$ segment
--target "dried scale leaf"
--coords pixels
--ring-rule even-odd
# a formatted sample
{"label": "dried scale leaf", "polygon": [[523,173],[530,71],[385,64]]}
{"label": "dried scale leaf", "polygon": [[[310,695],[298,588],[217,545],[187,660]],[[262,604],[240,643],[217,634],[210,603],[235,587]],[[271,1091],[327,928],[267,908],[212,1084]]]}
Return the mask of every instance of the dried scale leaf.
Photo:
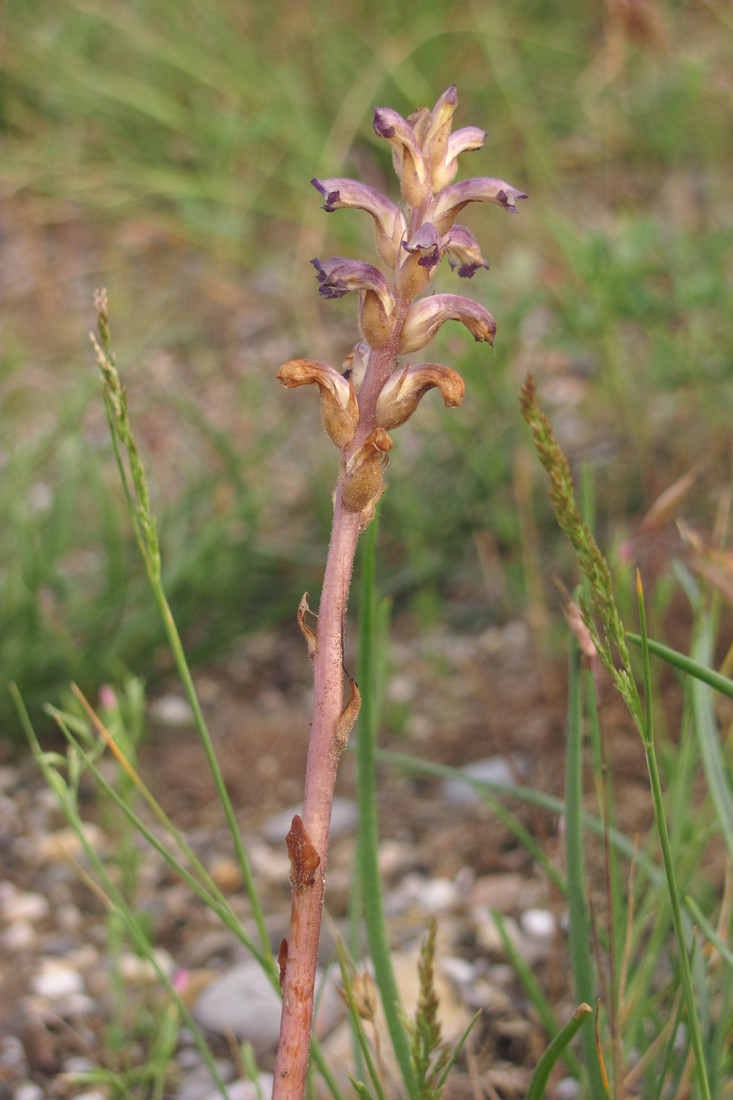
{"label": "dried scale leaf", "polygon": [[281,941],[278,954],[279,982],[282,989],[284,983],[287,963],[288,951],[288,941],[284,937]]}
{"label": "dried scale leaf", "polygon": [[297,619],[299,627],[306,641],[309,660],[313,660],[317,651],[317,635],[306,623],[306,615],[310,611],[309,604],[309,593],[305,592],[298,606]]}
{"label": "dried scale leaf", "polygon": [[309,887],[314,885],[316,878],[316,871],[321,861],[319,856],[305,828],[302,819],[298,814],[292,818],[291,828],[286,838],[286,842],[291,865],[290,877],[293,893],[297,894]]}
{"label": "dried scale leaf", "polygon": [[361,705],[361,699],[357,684],[353,678],[349,678],[350,696],[336,724],[334,732],[334,743],[336,751],[340,755],[346,747],[350,733],[358,717]]}

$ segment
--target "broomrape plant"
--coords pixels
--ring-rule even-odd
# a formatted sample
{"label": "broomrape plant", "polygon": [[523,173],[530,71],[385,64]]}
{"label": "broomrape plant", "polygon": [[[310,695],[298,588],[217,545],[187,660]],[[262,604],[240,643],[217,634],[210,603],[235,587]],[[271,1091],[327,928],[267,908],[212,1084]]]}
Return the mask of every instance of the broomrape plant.
{"label": "broomrape plant", "polygon": [[399,358],[423,350],[448,319],[463,323],[478,342],[493,344],[497,324],[484,306],[459,294],[429,293],[434,274],[446,255],[460,278],[471,278],[478,269],[488,267],[475,236],[455,221],[465,206],[473,202],[490,202],[514,213],[523,193],[500,179],[479,177],[454,183],[459,154],[481,148],[486,132],[471,126],[450,133],[458,99],[454,85],[443,93],[432,110],[420,108],[406,119],[390,108],[374,109],[374,131],[391,144],[394,168],[400,182],[402,202],[398,204],[370,186],[348,178],[313,179],[328,212],[347,207],[365,211],[372,217],[381,266],[342,257],[314,261],[321,296],[331,299],[357,293],[360,337],[339,370],[319,361],[301,358],[288,361],[278,371],[279,380],[287,389],[313,383],[319,388],[323,426],[339,452],[332,527],[316,632],[307,624],[308,596],[302,599],[297,616],[314,666],[314,702],[302,815],[294,817],[287,841],[291,865],[292,904],[289,937],[281,943],[279,958],[283,1005],[273,1100],[300,1100],[305,1088],[332,802],[338,763],[361,708],[357,683],[349,677],[349,697],[344,705],[343,630],[357,538],[372,520],[385,487],[384,476],[393,442],[389,433],[407,421],[428,389],[438,388],[446,407],[461,405],[465,387],[459,373],[433,361],[412,365]]}

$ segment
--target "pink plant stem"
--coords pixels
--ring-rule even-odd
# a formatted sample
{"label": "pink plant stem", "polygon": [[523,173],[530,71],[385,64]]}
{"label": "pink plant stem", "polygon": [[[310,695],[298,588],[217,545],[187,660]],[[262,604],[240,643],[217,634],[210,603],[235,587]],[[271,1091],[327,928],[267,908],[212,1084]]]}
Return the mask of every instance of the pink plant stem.
{"label": "pink plant stem", "polygon": [[283,985],[283,1006],[280,1037],[274,1080],[273,1100],[301,1100],[304,1092],[312,1022],[314,991],[323,902],[331,810],[340,751],[335,741],[334,732],[343,707],[342,628],[359,527],[359,514],[347,514],[337,500],[321,599],[317,636],[318,646],[314,662],[314,707],[306,774],[302,820],[305,834],[317,853],[318,865],[300,876],[297,865],[299,854],[291,849],[293,891],[290,929]]}
{"label": "pink plant stem", "polygon": [[[283,999],[280,1038],[274,1076],[273,1100],[301,1100],[304,1094],[312,1023],[315,982],[325,882],[331,812],[339,758],[343,747],[335,732],[344,707],[343,631],[349,587],[362,515],[348,512],[342,506],[340,484],[336,492],[333,522],[319,609],[316,653],[314,659],[314,705],[306,771],[302,823],[295,819],[288,841],[291,858],[292,908],[286,958],[281,952],[281,979]],[[396,337],[387,347],[372,352],[362,388],[361,415],[356,437],[348,453],[353,453],[374,426],[376,399],[394,361]]]}

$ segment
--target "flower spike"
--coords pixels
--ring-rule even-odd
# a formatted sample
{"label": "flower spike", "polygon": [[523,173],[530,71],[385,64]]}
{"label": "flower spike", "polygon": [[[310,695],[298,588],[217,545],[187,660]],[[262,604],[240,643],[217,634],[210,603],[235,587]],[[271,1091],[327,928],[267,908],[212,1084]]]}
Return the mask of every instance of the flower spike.
{"label": "flower spike", "polygon": [[[465,383],[453,369],[433,362],[405,366],[399,358],[424,348],[447,320],[459,320],[481,343],[493,343],[496,325],[486,307],[457,293],[428,294],[436,271],[446,255],[463,279],[488,266],[472,233],[456,223],[461,210],[470,202],[490,202],[512,211],[524,194],[502,180],[486,177],[455,182],[459,155],[482,148],[486,131],[470,126],[451,132],[458,102],[455,85],[449,86],[431,109],[423,106],[405,118],[391,107],[374,109],[374,132],[389,142],[402,196],[402,208],[371,186],[346,178],[312,179],[328,213],[341,208],[363,209],[373,220],[380,267],[359,259],[339,257],[313,260],[321,296],[330,300],[357,292],[360,339],[342,362],[342,373],[312,359],[294,359],[282,366],[277,377],[288,388],[311,383],[320,388],[322,423],[340,451],[331,536],[315,632],[304,630],[314,668],[314,699],[302,819],[296,815],[288,841],[293,868],[290,934],[279,956],[283,1006],[279,1047],[274,1074],[273,1100],[302,1100],[305,1093],[319,936],[323,909],[330,820],[338,761],[360,702],[354,681],[349,681],[350,700],[344,707],[343,642],[347,595],[359,535],[372,521],[385,488],[384,475],[393,443],[390,432],[408,421],[427,391],[437,387],[447,408],[462,404]],[[305,625],[307,597],[298,614],[302,629]],[[389,1031],[400,1026],[393,1013]]]}

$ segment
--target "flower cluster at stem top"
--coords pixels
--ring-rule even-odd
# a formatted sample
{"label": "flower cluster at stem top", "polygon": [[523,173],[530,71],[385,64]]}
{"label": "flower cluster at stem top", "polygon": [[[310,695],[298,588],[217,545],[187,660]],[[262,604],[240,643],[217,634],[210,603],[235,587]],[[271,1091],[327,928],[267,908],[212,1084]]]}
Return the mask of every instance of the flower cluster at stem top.
{"label": "flower cluster at stem top", "polygon": [[426,346],[447,319],[462,322],[479,342],[493,343],[497,324],[486,308],[463,295],[440,293],[426,295],[437,267],[446,255],[460,277],[469,278],[480,268],[488,267],[475,236],[455,220],[470,202],[490,202],[514,213],[517,201],[527,196],[500,179],[480,177],[454,183],[459,154],[482,147],[486,132],[473,126],[450,132],[458,100],[454,84],[441,95],[432,111],[423,107],[405,119],[391,108],[374,108],[373,130],[392,145],[393,164],[401,185],[402,207],[370,186],[348,178],[314,179],[312,183],[325,199],[324,209],[354,208],[364,210],[373,217],[376,247],[385,271],[367,262],[341,257],[314,261],[321,296],[337,299],[354,290],[358,294],[360,339],[339,370],[311,359],[294,359],[281,366],[277,378],[288,388],[315,382],[320,391],[324,429],[343,455],[337,489],[346,512],[360,513],[362,526],[367,524],[384,489],[383,474],[392,441],[388,432],[404,423],[413,413],[424,393],[437,386],[447,407],[460,405],[466,388],[458,372],[436,363],[401,366],[397,357],[419,351]]}

